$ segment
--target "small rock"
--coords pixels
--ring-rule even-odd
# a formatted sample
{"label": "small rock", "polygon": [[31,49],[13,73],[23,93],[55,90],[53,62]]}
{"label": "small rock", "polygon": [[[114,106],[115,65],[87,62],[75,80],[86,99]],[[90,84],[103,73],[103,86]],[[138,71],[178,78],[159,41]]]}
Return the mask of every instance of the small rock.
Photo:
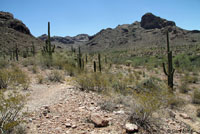
{"label": "small rock", "polygon": [[134,124],[130,123],[126,123],[125,126],[126,131],[127,133],[131,133],[138,132],[138,126]]}
{"label": "small rock", "polygon": [[32,122],[32,118],[30,118],[29,120],[30,124]]}
{"label": "small rock", "polygon": [[112,113],[117,114],[122,114],[126,113],[122,110],[118,110],[120,111],[115,111]]}
{"label": "small rock", "polygon": [[108,126],[109,122],[109,121],[98,114],[94,113],[96,114],[92,114],[90,118],[93,123],[94,123],[95,127],[104,127]]}
{"label": "small rock", "polygon": [[181,117],[184,119],[191,119],[191,117],[190,117],[186,114],[185,113],[181,113],[180,116]]}
{"label": "small rock", "polygon": [[76,125],[73,125],[71,126],[73,129],[77,127]]}
{"label": "small rock", "polygon": [[67,123],[65,124],[66,128],[72,127],[73,126],[69,123]]}

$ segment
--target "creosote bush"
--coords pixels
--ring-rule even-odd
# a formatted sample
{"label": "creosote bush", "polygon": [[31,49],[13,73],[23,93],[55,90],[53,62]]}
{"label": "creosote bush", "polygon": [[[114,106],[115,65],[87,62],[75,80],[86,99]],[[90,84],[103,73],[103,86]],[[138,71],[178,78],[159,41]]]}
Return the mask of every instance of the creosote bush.
{"label": "creosote bush", "polygon": [[64,76],[61,72],[57,70],[55,70],[51,71],[52,72],[48,75],[48,79],[53,82],[62,82],[64,80]]}
{"label": "creosote bush", "polygon": [[37,75],[37,80],[39,84],[43,84],[45,79],[44,78],[42,75]]}
{"label": "creosote bush", "polygon": [[30,80],[27,74],[25,73],[20,69],[16,66],[14,66],[14,67],[6,69],[1,69],[0,72],[0,89],[5,88],[7,88],[9,86],[15,86],[22,85],[22,87],[27,87],[29,85],[30,81]]}
{"label": "creosote bush", "polygon": [[20,112],[24,106],[25,96],[20,95],[18,92],[11,90],[13,91],[9,92],[5,90],[0,90],[0,132],[3,134],[9,134],[13,132],[17,126],[19,126],[22,121],[20,118]]}
{"label": "creosote bush", "polygon": [[199,89],[195,89],[193,95],[192,102],[195,104],[200,104],[200,90]]}
{"label": "creosote bush", "polygon": [[79,84],[82,90],[92,91],[96,91],[100,92],[107,89],[108,87],[108,81],[105,74],[97,73],[83,73],[79,75],[77,79],[77,81]]}

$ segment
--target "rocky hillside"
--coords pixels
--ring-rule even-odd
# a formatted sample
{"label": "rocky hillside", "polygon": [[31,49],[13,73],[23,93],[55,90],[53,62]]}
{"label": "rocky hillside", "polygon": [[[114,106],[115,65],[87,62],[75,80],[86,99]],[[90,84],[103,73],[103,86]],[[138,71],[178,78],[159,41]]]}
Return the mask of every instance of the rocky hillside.
{"label": "rocky hillside", "polygon": [[[53,44],[57,45],[57,47],[71,47],[72,45],[74,46],[83,45],[84,43],[89,41],[90,36],[86,34],[80,34],[78,35],[73,37],[67,36],[66,37],[56,36],[51,37],[51,40]],[[44,41],[47,40],[47,36],[48,35],[44,34],[38,37],[38,38]]]}
{"label": "rocky hillside", "polygon": [[31,44],[37,44],[34,46],[39,46],[43,44],[43,42],[42,41],[38,39],[33,36],[32,35],[30,31],[23,22],[19,20],[14,18],[14,17],[11,13],[5,12],[0,12],[0,50],[5,51],[9,51],[7,50],[8,48],[10,52],[10,48],[15,47],[13,46],[17,45],[22,48],[29,46],[33,45]]}
{"label": "rocky hillside", "polygon": [[92,51],[106,50],[111,49],[124,49],[137,47],[152,46],[158,46],[165,45],[166,36],[165,33],[166,29],[169,29],[170,33],[170,39],[171,45],[187,45],[200,43],[200,31],[196,30],[191,31],[185,30],[176,26],[175,22],[164,19],[156,16],[151,13],[147,13],[141,18],[141,22],[137,22],[137,21],[132,24],[128,24],[120,25],[113,29],[110,28],[104,29],[99,32],[90,38],[90,39],[86,44],[86,48]]}

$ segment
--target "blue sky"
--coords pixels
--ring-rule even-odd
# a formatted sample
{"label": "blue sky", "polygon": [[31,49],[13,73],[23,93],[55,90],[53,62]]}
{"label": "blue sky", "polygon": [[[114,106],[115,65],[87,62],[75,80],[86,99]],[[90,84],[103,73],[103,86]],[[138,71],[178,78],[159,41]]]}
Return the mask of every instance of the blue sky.
{"label": "blue sky", "polygon": [[5,11],[13,13],[15,17],[23,21],[28,27],[31,31],[34,36],[38,36],[42,34],[47,33],[47,22],[50,21],[51,23],[51,35],[66,36],[74,36],[81,33],[92,35],[98,32],[102,29],[109,28],[107,27],[114,28],[120,24],[130,24],[136,21],[141,21],[141,16],[148,12],[151,12],[156,15],[166,19],[175,21],[177,26],[186,29],[191,30],[196,29],[200,30],[200,0],[0,0],[0,11]]}

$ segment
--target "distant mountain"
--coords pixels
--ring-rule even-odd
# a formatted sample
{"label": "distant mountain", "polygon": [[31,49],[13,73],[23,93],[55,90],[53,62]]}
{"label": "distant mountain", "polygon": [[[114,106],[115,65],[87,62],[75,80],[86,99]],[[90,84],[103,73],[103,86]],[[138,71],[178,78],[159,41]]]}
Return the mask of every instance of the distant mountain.
{"label": "distant mountain", "polygon": [[[52,44],[56,44],[57,46],[58,48],[58,46],[63,47],[71,47],[72,45],[74,46],[79,45],[83,45],[84,43],[89,41],[90,36],[86,34],[80,34],[78,35],[73,37],[67,36],[66,37],[56,36],[51,37]],[[47,40],[47,36],[48,35],[44,34],[38,37],[38,38],[44,41]]]}
{"label": "distant mountain", "polygon": [[38,45],[38,47],[42,45],[43,43],[42,41],[38,39],[33,36],[32,35],[30,31],[23,22],[19,20],[14,18],[14,16],[10,13],[1,11],[0,14],[0,51],[11,51],[11,48],[15,47],[15,45],[18,45],[19,48],[25,48],[32,45],[33,44],[35,44],[36,48]]}
{"label": "distant mountain", "polygon": [[156,46],[166,45],[166,36],[165,32],[167,28],[168,29],[170,33],[170,44],[173,45],[181,45],[185,44],[187,45],[200,43],[200,31],[196,30],[191,31],[187,30],[185,30],[176,26],[175,22],[164,19],[154,15],[151,13],[147,13],[141,18],[141,22],[137,22],[137,21],[132,24],[128,24],[120,25],[113,29],[110,28],[104,29],[99,32],[90,38],[90,40],[84,45],[86,45],[86,49],[92,51],[106,50],[113,49],[128,49],[136,47],[142,47],[147,46],[158,45]]}

